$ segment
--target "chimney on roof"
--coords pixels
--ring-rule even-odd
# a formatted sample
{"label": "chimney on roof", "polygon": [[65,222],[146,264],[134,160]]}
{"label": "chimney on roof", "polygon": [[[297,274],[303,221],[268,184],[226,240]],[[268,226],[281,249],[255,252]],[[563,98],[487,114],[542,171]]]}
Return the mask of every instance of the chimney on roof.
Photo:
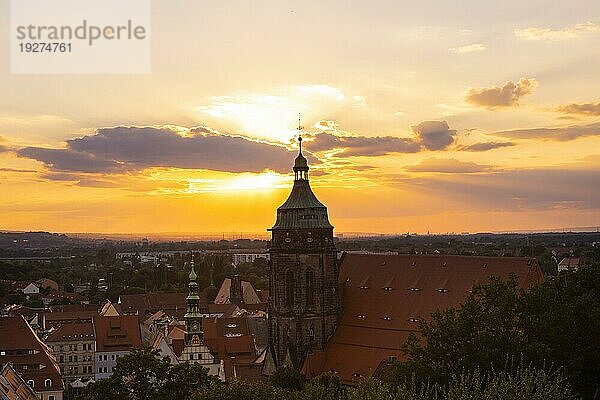
{"label": "chimney on roof", "polygon": [[230,299],[231,303],[239,306],[244,303],[243,299],[242,286],[241,278],[239,274],[233,275],[231,280],[230,295]]}

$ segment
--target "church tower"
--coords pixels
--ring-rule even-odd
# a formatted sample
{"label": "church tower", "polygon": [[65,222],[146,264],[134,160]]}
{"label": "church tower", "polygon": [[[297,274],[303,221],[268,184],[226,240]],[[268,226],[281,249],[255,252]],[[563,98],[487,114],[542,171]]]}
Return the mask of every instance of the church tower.
{"label": "church tower", "polygon": [[202,319],[202,315],[200,312],[199,303],[200,299],[198,291],[197,276],[194,269],[194,260],[192,257],[191,266],[191,271],[189,275],[189,284],[188,282],[189,293],[186,299],[187,301],[187,311],[184,316],[185,322],[185,346],[198,346],[203,342]]}
{"label": "church tower", "polygon": [[327,208],[316,198],[309,185],[309,169],[307,160],[302,153],[302,138],[299,137],[300,150],[293,167],[295,177],[292,190],[287,200],[277,210],[276,224],[270,230],[272,234],[270,252],[271,266],[270,270],[269,327],[270,346],[275,366],[290,365],[300,369],[307,354],[314,350],[323,350],[336,327],[341,310],[337,289],[339,272],[333,236],[333,228],[328,219]]}

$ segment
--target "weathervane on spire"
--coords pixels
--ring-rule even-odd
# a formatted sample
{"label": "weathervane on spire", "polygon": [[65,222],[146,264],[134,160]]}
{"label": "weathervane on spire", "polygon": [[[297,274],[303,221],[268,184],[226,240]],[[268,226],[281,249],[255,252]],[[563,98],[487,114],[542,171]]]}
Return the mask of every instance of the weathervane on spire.
{"label": "weathervane on spire", "polygon": [[304,128],[301,124],[301,115],[299,112],[298,117],[298,135],[299,149],[300,155],[302,152],[302,139],[301,135],[302,131]]}

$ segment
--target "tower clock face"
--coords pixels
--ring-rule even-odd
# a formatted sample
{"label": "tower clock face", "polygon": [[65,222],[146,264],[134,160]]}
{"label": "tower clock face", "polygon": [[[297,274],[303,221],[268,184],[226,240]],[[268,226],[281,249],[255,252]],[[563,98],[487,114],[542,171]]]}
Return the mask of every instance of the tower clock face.
{"label": "tower clock face", "polygon": [[196,322],[195,321],[192,325],[192,330],[197,331],[198,329],[198,323]]}

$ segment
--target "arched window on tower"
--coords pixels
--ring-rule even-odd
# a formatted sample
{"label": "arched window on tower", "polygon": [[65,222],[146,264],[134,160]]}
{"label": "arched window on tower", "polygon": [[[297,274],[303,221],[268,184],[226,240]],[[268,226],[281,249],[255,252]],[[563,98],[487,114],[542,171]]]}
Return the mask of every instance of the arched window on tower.
{"label": "arched window on tower", "polygon": [[287,271],[286,276],[285,282],[286,284],[286,303],[289,308],[293,307],[294,303],[294,279],[293,272],[291,269]]}
{"label": "arched window on tower", "polygon": [[309,267],[306,271],[306,307],[310,309],[313,305],[314,299],[314,278],[313,273],[311,268]]}

